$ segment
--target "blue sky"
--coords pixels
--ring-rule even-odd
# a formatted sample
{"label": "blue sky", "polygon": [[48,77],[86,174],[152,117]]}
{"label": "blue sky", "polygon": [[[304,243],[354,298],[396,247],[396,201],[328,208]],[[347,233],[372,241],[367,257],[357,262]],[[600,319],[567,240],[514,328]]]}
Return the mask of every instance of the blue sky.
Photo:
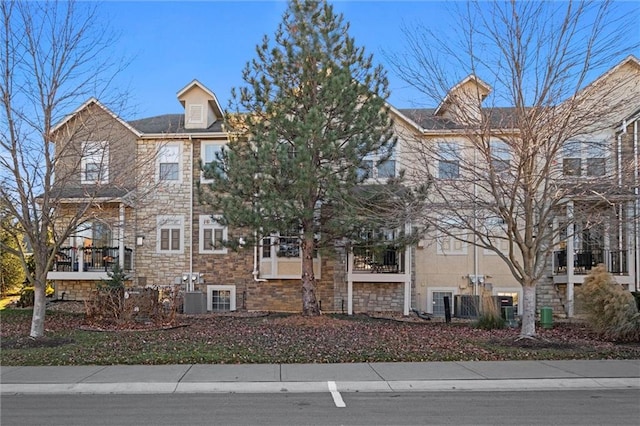
{"label": "blue sky", "polygon": [[[126,119],[181,112],[181,106],[176,98],[176,93],[195,78],[215,93],[223,108],[227,107],[231,88],[243,85],[241,72],[246,62],[254,57],[255,47],[265,34],[272,38],[286,7],[286,1],[227,1],[212,0],[183,2],[155,1],[124,2],[120,1],[107,1],[100,7],[113,29],[121,34],[119,44],[114,47],[116,52],[133,58],[131,63],[115,82],[119,88],[128,87],[131,109]],[[450,14],[447,2],[425,1],[371,1],[340,0],[332,2],[337,12],[342,13],[351,26],[350,35],[380,62],[384,63],[383,52],[404,51],[404,37],[400,30],[403,24],[422,22],[446,35],[455,24],[455,20]],[[410,88],[388,68],[391,92],[390,103],[399,108],[425,105],[429,102],[419,92]],[[640,15],[640,1],[626,1],[618,4],[627,11],[635,10],[636,16]],[[640,39],[640,29],[631,29],[630,34]]]}

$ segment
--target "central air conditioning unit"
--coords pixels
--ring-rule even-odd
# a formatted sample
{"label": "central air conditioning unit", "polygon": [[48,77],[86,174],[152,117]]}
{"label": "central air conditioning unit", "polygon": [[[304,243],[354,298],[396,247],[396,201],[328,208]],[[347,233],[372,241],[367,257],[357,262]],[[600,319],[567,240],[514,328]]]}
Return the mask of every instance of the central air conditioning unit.
{"label": "central air conditioning unit", "polygon": [[480,300],[479,296],[469,295],[454,295],[454,316],[458,318],[477,318],[478,316]]}
{"label": "central air conditioning unit", "polygon": [[207,312],[206,305],[206,294],[201,292],[185,292],[184,299],[183,314],[203,314]]}
{"label": "central air conditioning unit", "polygon": [[511,296],[492,296],[493,299],[496,306],[497,307],[501,310],[505,307],[513,307],[513,297]]}

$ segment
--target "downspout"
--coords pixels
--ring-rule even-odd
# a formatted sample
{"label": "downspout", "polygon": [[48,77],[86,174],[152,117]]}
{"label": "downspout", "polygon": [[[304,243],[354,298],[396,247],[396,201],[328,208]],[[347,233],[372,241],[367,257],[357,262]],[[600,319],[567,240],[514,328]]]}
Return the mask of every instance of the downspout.
{"label": "downspout", "polygon": [[256,230],[254,233],[254,239],[255,243],[254,246],[253,265],[253,269],[252,273],[254,282],[265,282],[268,280],[260,278],[259,277],[260,271],[258,265],[258,253],[259,255],[258,249],[259,251],[258,242],[258,233]]}
{"label": "downspout", "polygon": [[[474,296],[478,296],[479,270],[479,265],[477,239],[477,186],[476,179],[474,179],[473,188],[474,197],[473,206],[473,236],[474,240],[473,249],[473,263],[474,272],[473,286],[474,284],[473,293]],[[477,170],[478,163],[477,158],[477,149],[474,149],[474,158],[473,160],[474,164],[473,168]]]}
{"label": "downspout", "polygon": [[569,201],[566,208],[567,226],[567,239],[566,252],[567,276],[566,299],[566,314],[568,318],[573,317],[574,311],[574,277],[575,273],[574,269],[575,247],[575,233],[576,229],[574,221],[574,201]]}
{"label": "downspout", "polygon": [[194,183],[193,179],[194,175],[194,160],[193,155],[194,151],[193,146],[193,139],[191,134],[189,134],[190,150],[190,160],[191,164],[190,171],[190,192],[189,215],[189,266],[188,291],[194,291],[193,268],[193,218],[193,191]]}
{"label": "downspout", "polygon": [[635,227],[634,231],[635,235],[634,247],[635,261],[634,282],[635,286],[635,291],[640,291],[639,281],[640,265],[640,219],[638,216],[640,213],[639,178],[639,167],[638,158],[639,154],[638,149],[638,119],[636,119],[634,123],[634,190],[635,194],[634,213]]}
{"label": "downspout", "polygon": [[119,251],[119,265],[122,271],[125,269],[125,207],[123,202],[119,202],[119,248],[118,246]]}

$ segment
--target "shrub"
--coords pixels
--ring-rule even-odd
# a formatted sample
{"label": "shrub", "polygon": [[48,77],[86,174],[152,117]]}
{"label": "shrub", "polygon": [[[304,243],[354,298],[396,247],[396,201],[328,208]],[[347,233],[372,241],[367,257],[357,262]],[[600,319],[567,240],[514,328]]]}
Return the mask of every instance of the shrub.
{"label": "shrub", "polygon": [[631,292],[631,294],[634,296],[638,310],[640,311],[640,291]]}
{"label": "shrub", "polygon": [[[22,308],[26,307],[30,307],[34,305],[35,297],[34,290],[34,286],[26,286],[21,289],[20,293],[20,297],[17,302],[17,306]],[[46,284],[45,293],[46,297],[51,297],[54,293],[54,288],[50,284]]]}
{"label": "shrub", "polygon": [[585,279],[584,285],[576,291],[577,296],[583,304],[589,322],[596,332],[608,339],[619,341],[631,341],[640,340],[640,315],[635,301],[631,293],[615,282],[612,276],[608,273],[603,265],[594,268]]}
{"label": "shrub", "polygon": [[476,328],[487,330],[500,329],[504,328],[506,324],[504,319],[500,316],[487,315],[483,314],[479,318],[475,324]]}
{"label": "shrub", "polygon": [[118,321],[122,318],[125,296],[125,283],[128,278],[126,274],[117,263],[116,263],[111,271],[107,273],[109,279],[100,282],[90,298],[85,304],[86,315],[89,320],[98,322],[103,321]]}

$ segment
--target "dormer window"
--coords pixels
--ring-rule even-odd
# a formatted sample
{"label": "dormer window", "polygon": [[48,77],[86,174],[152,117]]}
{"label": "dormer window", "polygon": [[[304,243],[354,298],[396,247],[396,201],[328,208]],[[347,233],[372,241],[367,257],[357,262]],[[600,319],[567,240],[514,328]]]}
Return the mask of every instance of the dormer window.
{"label": "dormer window", "polygon": [[108,183],[108,168],[109,158],[108,141],[88,141],[82,143],[81,176],[81,184],[89,184]]}
{"label": "dormer window", "polygon": [[184,108],[184,125],[185,129],[209,129],[219,120],[223,117],[223,112],[213,92],[196,80],[194,80],[177,93],[178,99]]}
{"label": "dormer window", "polygon": [[204,124],[204,115],[205,109],[202,104],[192,104],[188,106],[187,122],[190,124]]}

